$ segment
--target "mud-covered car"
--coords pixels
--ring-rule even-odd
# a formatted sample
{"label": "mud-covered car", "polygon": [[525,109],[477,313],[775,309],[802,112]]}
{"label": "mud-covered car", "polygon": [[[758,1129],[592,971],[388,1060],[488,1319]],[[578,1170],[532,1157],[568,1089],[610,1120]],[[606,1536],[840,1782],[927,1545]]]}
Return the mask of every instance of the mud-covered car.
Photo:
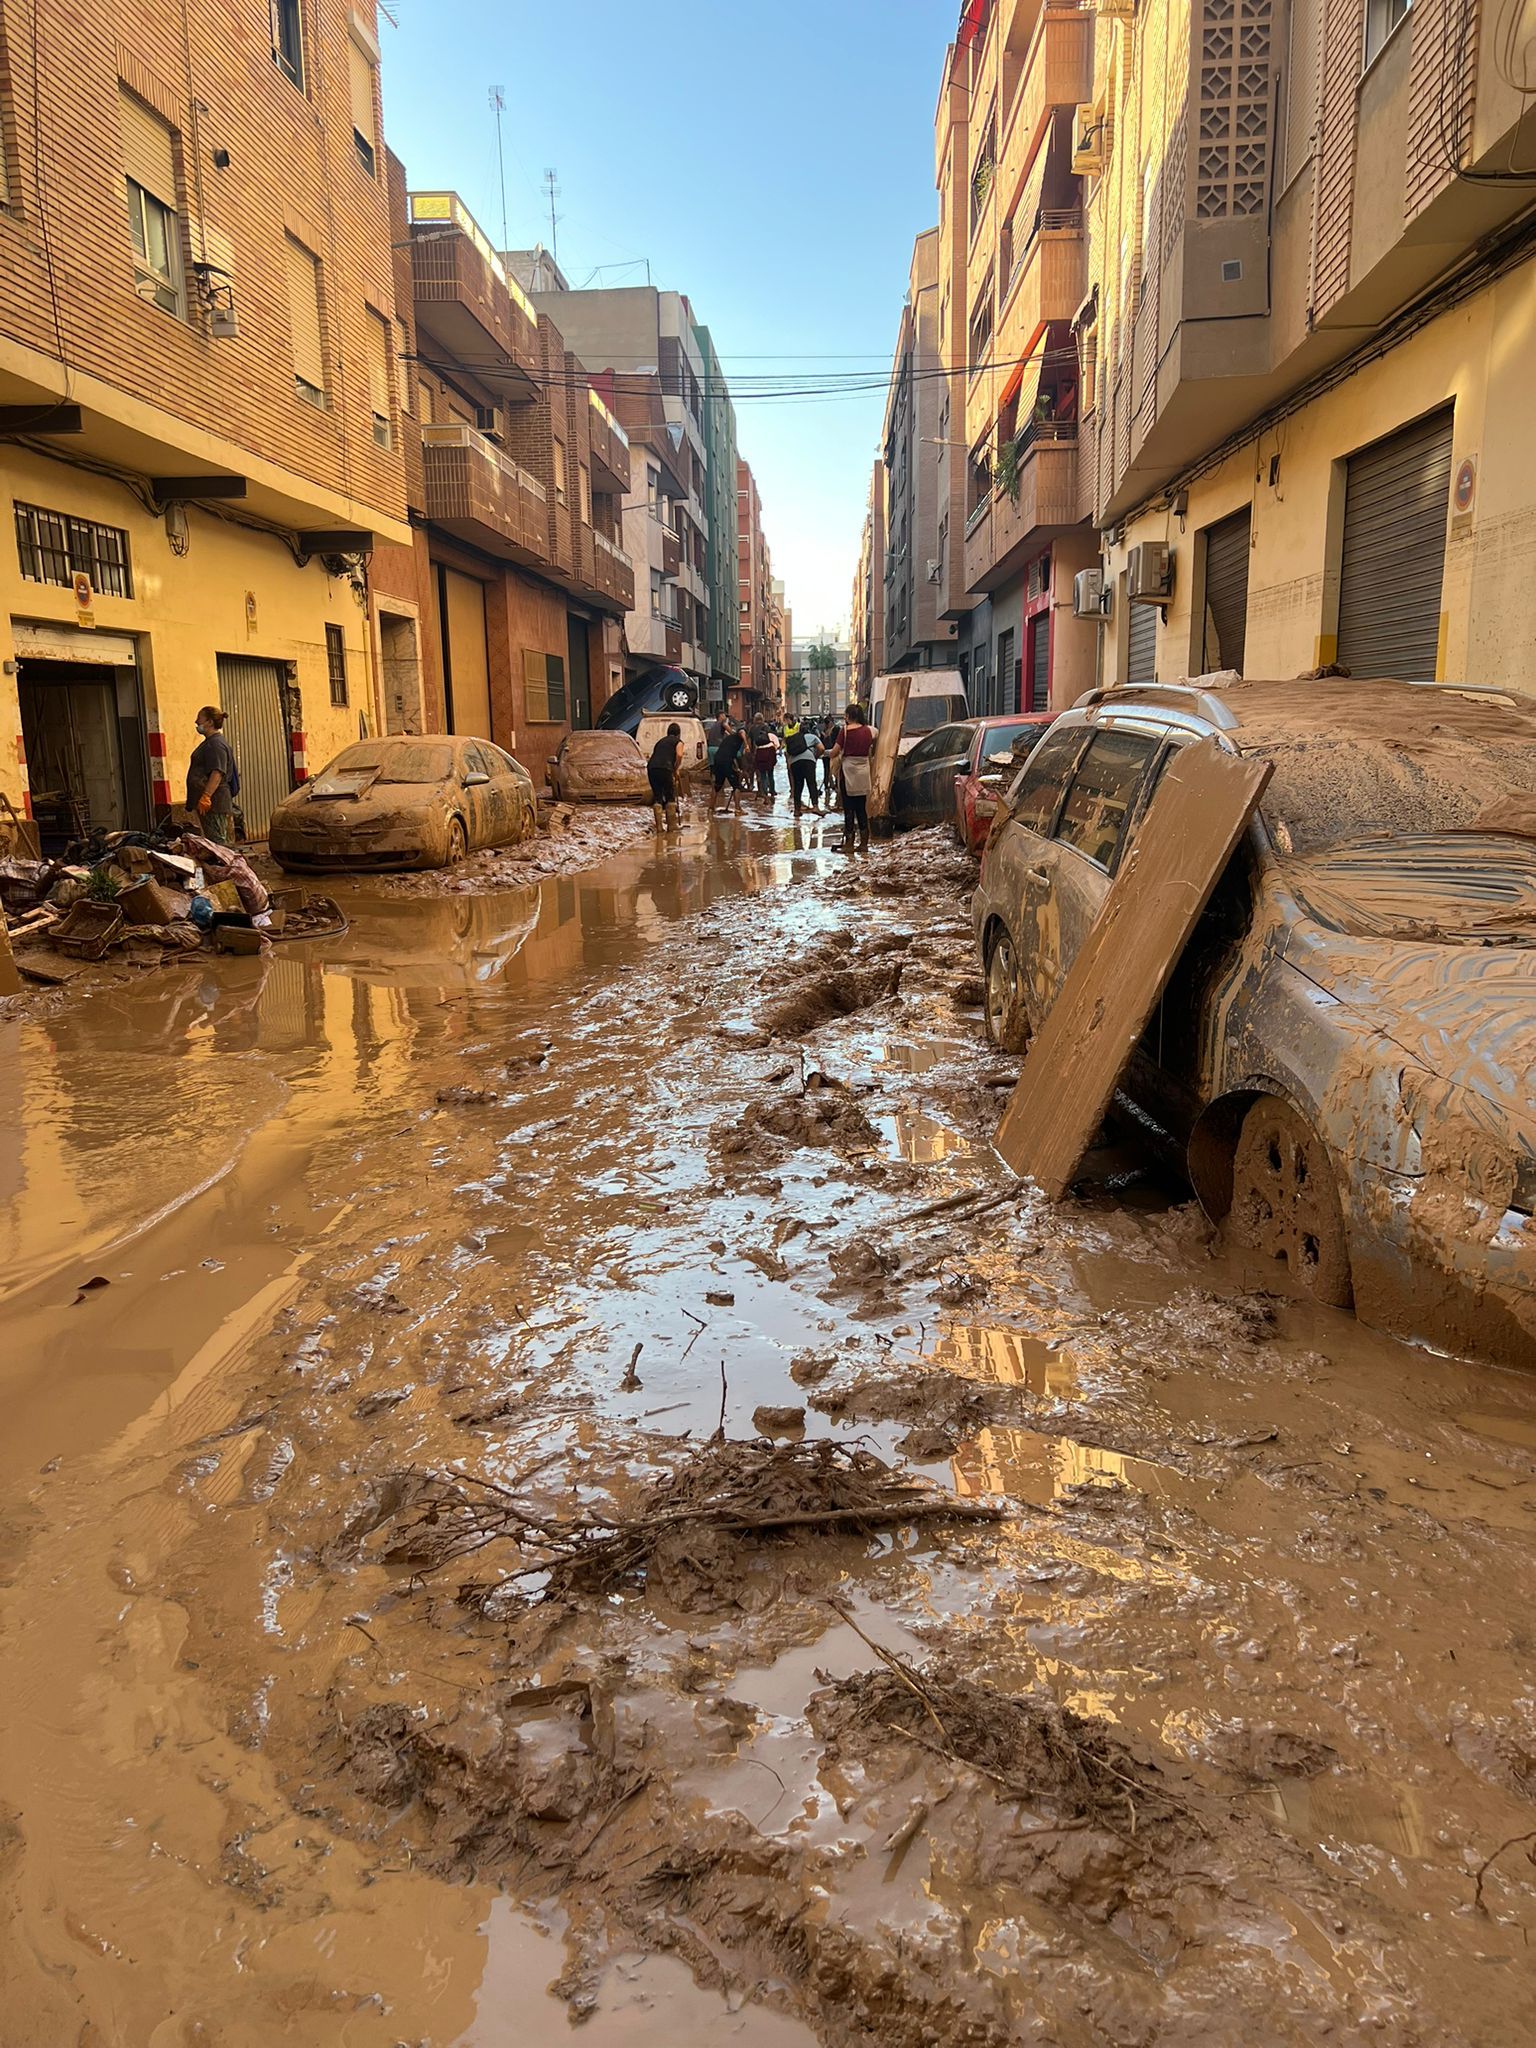
{"label": "mud-covered car", "polygon": [[920,738],[897,762],[892,781],[889,816],[897,828],[954,822],[956,814],[956,786],[959,777],[974,773],[979,757],[995,752],[1007,753],[1016,735],[1031,724],[1050,722],[1031,714],[992,719],[966,719],[946,724]]}
{"label": "mud-covered car", "polygon": [[570,733],[546,765],[546,781],[555,800],[572,803],[651,801],[645,758],[636,740],[625,732],[592,730]]}
{"label": "mud-covered car", "polygon": [[531,778],[516,760],[488,741],[461,737],[395,735],[359,742],[347,748],[272,812],[268,838],[270,852],[288,870],[430,868],[455,865],[470,851],[520,842],[536,831],[537,809]]}
{"label": "mud-covered car", "polygon": [[1431,1346],[1536,1364],[1536,717],[1503,693],[1430,685],[1334,680],[1204,687],[1147,685],[1096,692],[1054,723],[1008,791],[990,836],[973,905],[989,1035],[1002,1047],[1024,1050],[1104,900],[1159,777],[1178,748],[1203,740],[1274,763],[1264,801],[1221,879],[1125,1077],[1124,1093],[1185,1147],[1191,1181],[1205,1210],[1244,1251],[1284,1269],[1313,1297]]}
{"label": "mud-covered car", "polygon": [[966,759],[954,776],[953,824],[958,841],[968,850],[979,855],[985,845],[1000,799],[1038,739],[1051,722],[1050,712],[1035,712],[1000,721],[985,721]]}

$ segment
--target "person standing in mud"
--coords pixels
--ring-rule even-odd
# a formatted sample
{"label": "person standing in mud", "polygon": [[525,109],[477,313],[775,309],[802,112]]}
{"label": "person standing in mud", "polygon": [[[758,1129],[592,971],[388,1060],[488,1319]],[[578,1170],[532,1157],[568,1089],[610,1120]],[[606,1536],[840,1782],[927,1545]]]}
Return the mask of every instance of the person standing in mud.
{"label": "person standing in mud", "polygon": [[679,830],[678,793],[678,778],[684,751],[679,723],[673,722],[668,727],[667,732],[654,746],[648,759],[647,768],[656,833]]}
{"label": "person standing in mud", "polygon": [[841,759],[840,749],[843,727],[836,718],[830,715],[823,718],[821,728],[823,783],[824,793],[829,803],[836,791],[839,795],[837,779],[837,768]]}
{"label": "person standing in mud", "polygon": [[233,752],[222,731],[227,714],[216,706],[204,705],[197,714],[196,727],[200,739],[188,763],[186,810],[208,838],[224,845],[233,844],[233,803],[236,774]]}
{"label": "person standing in mud", "polygon": [[740,812],[743,778],[739,762],[747,743],[745,733],[727,719],[725,733],[715,753],[713,769],[714,801],[711,815],[718,814],[720,797],[728,783],[732,793],[728,808]]}
{"label": "person standing in mud", "polygon": [[868,800],[872,779],[871,758],[876,737],[860,706],[849,704],[840,743],[842,784],[844,791],[844,823],[841,850],[853,852],[856,833],[859,850],[867,850],[869,845]]}
{"label": "person standing in mud", "polygon": [[817,768],[820,744],[814,727],[792,717],[784,727],[784,741],[795,817],[800,818],[805,804],[819,817],[820,807],[817,798]]}

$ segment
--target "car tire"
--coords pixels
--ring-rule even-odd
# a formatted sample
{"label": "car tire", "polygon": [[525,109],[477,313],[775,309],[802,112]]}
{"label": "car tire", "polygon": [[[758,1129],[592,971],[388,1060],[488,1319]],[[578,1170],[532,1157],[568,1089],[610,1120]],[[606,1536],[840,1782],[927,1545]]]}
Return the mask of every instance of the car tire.
{"label": "car tire", "polygon": [[454,815],[449,822],[447,835],[445,864],[451,868],[462,864],[468,854],[468,836],[463,820]]}
{"label": "car tire", "polygon": [[1320,1304],[1343,1309],[1353,1305],[1353,1290],[1348,1245],[1336,1173],[1324,1144],[1305,1117],[1279,1096],[1260,1096],[1247,1110],[1237,1136],[1232,1169],[1232,1197],[1224,1228],[1233,1243],[1262,1259],[1284,1265],[1301,1289]]}
{"label": "car tire", "polygon": [[1020,993],[1018,972],[1012,939],[1004,928],[995,925],[987,941],[984,963],[983,986],[984,1029],[989,1042],[1004,1052],[1021,1054],[1026,1050],[1030,1034],[1028,1021]]}
{"label": "car tire", "polygon": [[675,683],[666,686],[662,693],[663,708],[672,711],[693,710],[695,702],[695,694],[691,687],[682,683]]}

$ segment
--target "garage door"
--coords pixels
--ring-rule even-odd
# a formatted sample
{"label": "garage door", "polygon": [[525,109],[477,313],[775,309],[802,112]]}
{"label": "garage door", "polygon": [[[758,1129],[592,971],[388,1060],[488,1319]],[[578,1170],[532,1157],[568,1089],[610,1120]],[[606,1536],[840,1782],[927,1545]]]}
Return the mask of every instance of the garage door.
{"label": "garage door", "polygon": [[290,731],[287,710],[287,672],[284,664],[255,658],[220,654],[216,657],[220,706],[226,713],[224,735],[231,745],[239,775],[239,804],[248,838],[265,839],[272,811],[293,789]]}
{"label": "garage door", "polygon": [[1207,673],[1223,669],[1242,671],[1244,662],[1251,524],[1250,510],[1246,508],[1206,529],[1203,668]]}
{"label": "garage door", "polygon": [[1391,677],[1415,681],[1433,680],[1436,672],[1451,466],[1452,412],[1447,409],[1359,452],[1347,462],[1337,659],[1357,677]]}
{"label": "garage door", "polygon": [[492,739],[484,586],[478,580],[440,566],[439,587],[450,730],[461,735]]}
{"label": "garage door", "polygon": [[1155,607],[1144,603],[1130,604],[1127,681],[1133,683],[1155,681],[1157,616]]}

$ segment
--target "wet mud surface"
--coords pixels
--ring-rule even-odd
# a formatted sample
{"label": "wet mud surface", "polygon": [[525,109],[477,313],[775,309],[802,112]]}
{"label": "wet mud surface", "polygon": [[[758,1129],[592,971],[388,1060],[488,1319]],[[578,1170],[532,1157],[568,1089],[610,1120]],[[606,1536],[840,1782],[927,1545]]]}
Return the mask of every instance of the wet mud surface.
{"label": "wet mud surface", "polygon": [[982,1042],[966,917],[967,864],[930,833],[848,862],[780,807],[528,887],[417,895],[349,889],[343,939],[104,988],[56,1015],[3,1031],[9,1154],[0,1557],[0,1951],[5,2047],[270,2043],[364,2048],[608,2044],[1338,2044],[1497,2048],[1532,2037],[1536,1740],[1527,1595],[1536,1537],[1536,1382],[1415,1352],[1267,1291],[1133,1151],[1103,1150],[1088,1196],[1053,1211],[1005,1178],[987,1147],[1012,1073]]}

